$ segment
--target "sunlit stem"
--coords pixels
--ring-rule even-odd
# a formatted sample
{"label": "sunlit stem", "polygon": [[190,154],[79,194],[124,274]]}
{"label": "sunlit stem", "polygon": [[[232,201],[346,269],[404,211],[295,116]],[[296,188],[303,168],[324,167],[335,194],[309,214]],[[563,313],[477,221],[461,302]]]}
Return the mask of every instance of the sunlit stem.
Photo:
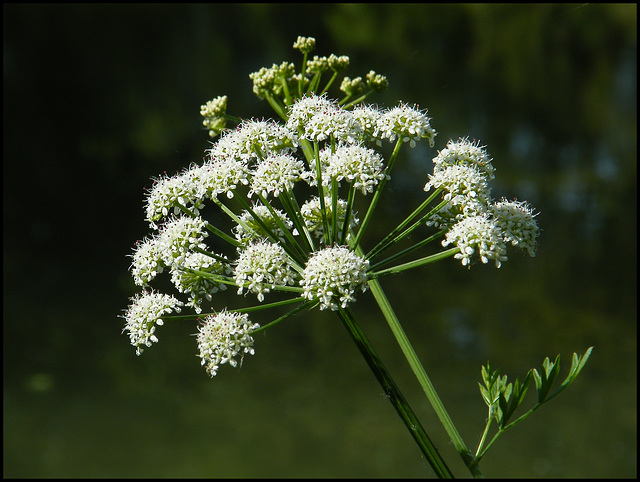
{"label": "sunlit stem", "polygon": [[303,55],[303,59],[301,69],[301,73],[300,78],[298,82],[298,92],[299,96],[302,96],[303,83],[305,78],[306,72],[306,68],[308,56],[308,52],[304,52]]}
{"label": "sunlit stem", "polygon": [[214,259],[219,262],[223,263],[224,264],[229,264],[230,260],[224,257],[211,252],[205,250],[197,246],[193,246],[191,249],[196,252],[198,252]]}
{"label": "sunlit stem", "polygon": [[[266,330],[274,326],[284,320],[306,309],[311,309],[318,303],[317,299],[312,301],[308,301],[295,308],[289,312],[273,321],[253,331],[252,334],[258,333]],[[300,302],[300,299],[294,299],[295,301]]]}
{"label": "sunlit stem", "polygon": [[332,216],[331,216],[332,226],[331,237],[334,244],[338,241],[338,229],[337,225],[338,215],[338,183],[336,179],[332,178],[331,184],[332,188]]}
{"label": "sunlit stem", "polygon": [[273,97],[270,93],[266,92],[265,97],[268,102],[274,111],[286,122],[288,119],[285,109],[284,105],[281,104],[277,99]]}
{"label": "sunlit stem", "polygon": [[[275,234],[253,210],[249,204],[240,196],[237,197],[239,202],[268,235],[272,242],[281,245],[289,257],[293,268],[300,273],[304,270],[299,264],[304,264],[303,260],[306,255],[294,252],[292,247],[286,243],[280,243],[279,239]],[[294,240],[295,245],[299,248],[299,247]]]}
{"label": "sunlit stem", "polygon": [[273,209],[268,200],[263,197],[260,193],[256,193],[263,205],[267,207],[277,225],[283,232],[286,238],[290,244],[298,253],[300,257],[297,260],[302,263],[306,256],[305,253],[293,236],[282,220]]}
{"label": "sunlit stem", "polygon": [[324,189],[322,182],[322,172],[320,159],[319,152],[319,144],[316,142],[314,142],[314,151],[316,174],[316,179],[318,188],[319,196],[320,209],[323,222],[323,226],[324,236],[325,245],[330,246],[329,229],[329,223],[327,217],[325,202]]}
{"label": "sunlit stem", "polygon": [[424,429],[388,371],[350,311],[340,308],[337,313],[359,350],[381,386],[384,392],[414,439],[427,460],[439,478],[453,478],[453,475],[440,455],[437,449],[426,433]]}
{"label": "sunlit stem", "polygon": [[305,223],[299,206],[293,192],[285,188],[284,194],[279,197],[282,204],[293,223],[295,228],[298,230],[303,240],[308,251],[314,251],[315,249],[312,237]]}
{"label": "sunlit stem", "polygon": [[341,238],[340,243],[342,245],[346,244],[346,240],[348,233],[352,214],[353,204],[355,197],[355,188],[353,184],[350,184],[350,187],[347,201],[347,205],[345,213],[345,217],[343,223]]}
{"label": "sunlit stem", "polygon": [[[226,241],[235,247],[242,245],[237,240],[230,236],[225,233],[211,224],[205,221],[205,228],[217,236]],[[179,203],[177,203],[178,208],[193,218],[198,217],[195,213]],[[213,200],[219,203],[216,198]]]}
{"label": "sunlit stem", "polygon": [[281,83],[283,87],[283,91],[285,96],[285,105],[291,105],[293,102],[293,100],[288,87],[287,79],[283,76],[281,79]]}
{"label": "sunlit stem", "polygon": [[487,422],[480,441],[477,448],[475,456],[476,460],[479,462],[480,458],[479,456],[485,441],[488,435],[489,430],[493,420],[493,414],[491,408],[489,410],[489,416],[488,414]]}
{"label": "sunlit stem", "polygon": [[337,77],[338,76],[338,72],[336,71],[334,71],[332,76],[322,91],[320,95],[326,93]]}
{"label": "sunlit stem", "polygon": [[[445,408],[410,342],[378,281],[374,279],[369,279],[368,284],[396,340],[429,401],[459,454],[474,477],[483,477],[473,455],[466,446]],[[362,250],[359,246],[356,251],[358,255],[363,256]]]}
{"label": "sunlit stem", "polygon": [[375,264],[370,267],[370,271],[376,271],[381,267],[388,264],[397,259],[408,254],[413,251],[418,249],[439,238],[446,233],[446,230],[442,230],[423,240],[402,251],[395,254]]}
{"label": "sunlit stem", "polygon": [[401,231],[430,204],[441,191],[443,189],[439,188],[432,194],[419,206],[404,220],[381,241],[367,253],[367,259],[374,257],[385,247],[390,244],[396,235]]}
{"label": "sunlit stem", "polygon": [[372,94],[375,92],[373,89],[367,92],[360,97],[346,105],[344,105],[343,109],[347,110],[359,103],[362,102]]}
{"label": "sunlit stem", "polygon": [[375,272],[370,272],[366,275],[373,280],[387,275],[396,274],[411,269],[419,267],[445,259],[459,252],[460,250],[457,246],[444,251],[409,262],[390,268]]}
{"label": "sunlit stem", "polygon": [[366,228],[372,217],[382,192],[387,179],[392,169],[403,142],[399,137],[397,141],[386,168],[383,179],[379,182],[377,186],[367,212],[358,232],[355,239],[352,244],[353,246],[357,246]]}
{"label": "sunlit stem", "polygon": [[[246,282],[241,285],[237,284],[234,279],[230,277],[184,267],[180,267],[179,269],[186,272],[227,285],[239,287],[248,288],[251,283],[250,282]],[[299,287],[276,285],[269,288],[274,291],[291,292],[300,294],[304,292],[303,288]]]}
{"label": "sunlit stem", "polygon": [[315,72],[314,76],[310,82],[308,88],[307,86],[306,94],[308,94],[312,92],[315,92],[318,87],[320,80],[322,74],[319,72]]}

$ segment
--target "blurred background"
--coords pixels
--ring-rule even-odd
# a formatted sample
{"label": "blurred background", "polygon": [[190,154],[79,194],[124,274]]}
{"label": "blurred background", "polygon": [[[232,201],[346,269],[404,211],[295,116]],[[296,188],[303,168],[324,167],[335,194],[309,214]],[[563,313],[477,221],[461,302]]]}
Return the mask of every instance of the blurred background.
{"label": "blurred background", "polygon": [[[487,145],[497,171],[492,195],[531,201],[543,230],[536,259],[514,252],[500,270],[479,264],[468,270],[452,259],[381,281],[422,361],[467,445],[476,448],[487,412],[479,394],[480,368],[488,360],[511,380],[561,353],[563,379],[573,354],[596,346],[591,359],[574,386],[497,441],[481,465],[487,477],[636,477],[637,342],[637,20],[635,4],[480,5],[359,4],[145,5],[3,5],[3,475],[7,477],[421,477],[433,474],[336,317],[328,313],[300,315],[275,327],[256,339],[256,353],[238,370],[225,366],[210,380],[195,357],[194,323],[167,323],[160,331],[160,342],[137,358],[119,319],[136,289],[128,271],[133,244],[148,233],[143,211],[144,187],[165,171],[172,174],[201,159],[210,141],[201,124],[200,105],[219,95],[229,95],[229,113],[245,118],[272,116],[269,107],[252,94],[249,73],[285,60],[300,63],[301,55],[291,47],[299,34],[317,38],[316,55],[350,55],[349,77],[363,76],[371,69],[388,76],[390,88],[372,101],[391,108],[399,99],[427,109],[439,134],[433,150],[424,145],[404,150],[368,242],[372,243],[424,198],[422,189],[437,151],[449,140],[466,135]],[[468,476],[368,293],[353,307],[365,330],[456,476]],[[234,292],[218,297],[219,306],[238,306]],[[273,319],[265,313],[254,318],[263,324]]]}

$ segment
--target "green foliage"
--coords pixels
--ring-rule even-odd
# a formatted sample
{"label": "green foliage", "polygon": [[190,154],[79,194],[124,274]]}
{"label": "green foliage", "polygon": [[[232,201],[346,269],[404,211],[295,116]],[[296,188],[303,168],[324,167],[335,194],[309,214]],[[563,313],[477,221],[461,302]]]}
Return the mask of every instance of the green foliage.
{"label": "green foliage", "polygon": [[[560,355],[558,355],[552,363],[548,357],[543,361],[540,371],[534,368],[528,371],[521,384],[518,377],[514,383],[507,383],[507,377],[492,369],[489,363],[481,368],[481,375],[484,386],[479,383],[480,393],[489,410],[486,427],[476,455],[478,462],[502,433],[525,419],[545,403],[549,401],[574,382],[578,375],[584,367],[592,352],[592,346],[581,356],[573,354],[571,367],[567,376],[558,389],[550,396],[551,389],[560,372]],[[512,422],[508,423],[514,413],[523,402],[532,378],[535,382],[537,394],[537,403],[528,411]],[[490,425],[494,419],[498,426],[498,431],[486,448],[482,450]]]}

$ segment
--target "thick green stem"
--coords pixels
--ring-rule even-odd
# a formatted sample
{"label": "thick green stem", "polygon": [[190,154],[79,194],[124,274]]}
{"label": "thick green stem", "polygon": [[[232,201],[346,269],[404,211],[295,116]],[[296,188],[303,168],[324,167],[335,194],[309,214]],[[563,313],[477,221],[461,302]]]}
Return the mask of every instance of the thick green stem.
{"label": "thick green stem", "polygon": [[[478,478],[483,477],[473,455],[466,446],[447,412],[411,344],[378,281],[372,278],[368,284],[404,355],[438,417],[448,434],[453,444],[474,477]],[[358,254],[362,256],[362,251],[358,247]]]}
{"label": "thick green stem", "polygon": [[433,469],[439,478],[453,478],[453,475],[440,455],[436,447],[430,439],[398,387],[350,311],[340,308],[338,314],[376,378],[382,387],[385,394],[394,407]]}

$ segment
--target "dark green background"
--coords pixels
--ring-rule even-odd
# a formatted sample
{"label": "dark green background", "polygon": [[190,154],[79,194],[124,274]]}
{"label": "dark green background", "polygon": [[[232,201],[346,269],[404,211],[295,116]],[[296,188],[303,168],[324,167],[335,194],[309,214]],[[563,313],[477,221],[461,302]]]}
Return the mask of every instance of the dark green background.
{"label": "dark green background", "polygon": [[[572,353],[596,346],[591,360],[575,385],[496,443],[481,466],[488,477],[636,477],[636,287],[637,22],[635,5],[405,5],[401,4],[273,5],[3,5],[3,20],[3,229],[4,286],[3,299],[3,471],[5,477],[259,477],[317,476],[420,477],[432,473],[337,319],[329,314],[299,316],[258,337],[255,352],[239,371],[223,366],[217,379],[209,380],[195,355],[194,325],[174,322],[162,327],[159,343],[137,358],[118,317],[136,290],[127,271],[134,242],[148,234],[141,202],[151,177],[200,161],[209,142],[199,115],[200,104],[219,95],[229,95],[229,112],[246,118],[272,115],[252,93],[249,73],[283,60],[300,61],[291,45],[298,35],[317,37],[319,55],[350,55],[352,78],[373,69],[388,76],[391,88],[374,101],[391,107],[399,99],[428,109],[438,133],[436,149],[443,149],[448,139],[467,135],[486,144],[497,169],[493,195],[529,200],[540,212],[540,250],[535,260],[515,253],[503,267],[475,266],[469,271],[452,259],[382,282],[453,420],[470,447],[478,442],[486,415],[477,387],[481,364],[489,360],[512,379],[560,352],[564,376]],[[467,474],[367,293],[355,306],[357,316],[456,475]],[[403,152],[372,235],[380,235],[421,200],[435,150],[420,146]],[[220,298],[219,307],[237,302],[232,294]]]}

